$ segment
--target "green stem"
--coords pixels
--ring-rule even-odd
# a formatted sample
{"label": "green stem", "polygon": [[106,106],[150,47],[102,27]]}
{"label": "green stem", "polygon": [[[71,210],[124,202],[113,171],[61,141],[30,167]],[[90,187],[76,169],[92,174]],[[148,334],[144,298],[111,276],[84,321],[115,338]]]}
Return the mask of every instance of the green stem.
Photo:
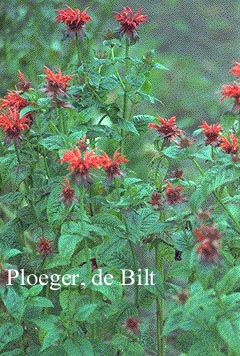
{"label": "green stem", "polygon": [[[136,256],[135,254],[133,242],[129,240],[129,243],[133,259],[133,264],[134,272],[137,272],[137,268],[138,268]],[[133,285],[135,286],[135,306],[138,310],[139,306],[139,293],[138,286],[137,284]]]}
{"label": "green stem", "polygon": [[[157,356],[165,356],[165,339],[162,335],[163,331],[163,325],[164,321],[163,316],[164,303],[162,298],[159,295],[156,299],[156,305],[157,313],[156,311],[157,321]],[[164,259],[162,253],[160,250],[161,243],[158,243],[155,249],[155,263],[156,269],[160,274],[163,280],[164,278]]]}
{"label": "green stem", "polygon": [[[125,72],[124,77],[125,75],[124,83],[124,87],[123,106],[123,119],[124,121],[127,120],[128,99],[127,93],[128,95],[127,84],[127,80],[126,78],[128,73],[129,65],[129,43],[127,38],[126,37],[125,48]],[[120,149],[120,153],[124,155],[125,147],[125,136],[124,131],[125,130],[121,129],[121,138]]]}
{"label": "green stem", "polygon": [[78,65],[80,66],[82,63],[81,54],[80,43],[77,33],[75,35],[76,47],[77,51]]}
{"label": "green stem", "polygon": [[117,77],[124,91],[125,89],[125,85],[115,65],[115,60],[114,49],[113,46],[111,49],[111,53],[113,65],[114,70]]}
{"label": "green stem", "polygon": [[21,165],[21,160],[18,148],[16,145],[14,145],[15,149],[15,151],[17,159],[19,165]]}

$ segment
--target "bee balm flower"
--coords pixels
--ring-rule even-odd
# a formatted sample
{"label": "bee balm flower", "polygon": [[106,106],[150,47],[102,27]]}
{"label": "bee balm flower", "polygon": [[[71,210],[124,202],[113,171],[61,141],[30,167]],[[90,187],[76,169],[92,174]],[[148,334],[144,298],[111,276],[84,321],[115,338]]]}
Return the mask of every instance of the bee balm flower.
{"label": "bee balm flower", "polygon": [[135,40],[137,40],[139,37],[136,29],[141,23],[147,21],[147,15],[142,15],[142,10],[138,9],[136,13],[134,15],[132,8],[128,6],[127,7],[123,7],[122,11],[116,14],[115,19],[119,22],[121,26],[119,30],[118,31],[119,35],[122,36],[125,34],[128,38]]}
{"label": "bee balm flower", "polygon": [[67,5],[67,9],[61,9],[57,10],[56,22],[60,23],[61,22],[65,23],[67,25],[66,36],[67,37],[71,37],[75,36],[82,37],[83,35],[83,28],[86,23],[92,19],[91,17],[87,15],[87,11],[86,9],[81,12],[80,9],[73,9]]}

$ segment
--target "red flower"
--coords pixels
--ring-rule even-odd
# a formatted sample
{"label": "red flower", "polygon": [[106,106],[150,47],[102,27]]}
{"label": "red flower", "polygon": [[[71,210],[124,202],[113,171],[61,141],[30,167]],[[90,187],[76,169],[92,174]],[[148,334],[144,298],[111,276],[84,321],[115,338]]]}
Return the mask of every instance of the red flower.
{"label": "red flower", "polygon": [[222,128],[220,124],[216,124],[210,125],[205,121],[204,120],[201,126],[198,126],[202,129],[202,133],[206,136],[205,141],[206,145],[218,146],[220,142],[219,133],[221,132]]}
{"label": "red flower", "polygon": [[53,73],[48,67],[44,67],[44,73],[46,74],[45,81],[46,79],[46,84],[44,90],[51,98],[55,98],[56,96],[57,95],[61,97],[65,96],[66,94],[66,90],[69,86],[69,85],[68,81],[72,80],[73,76],[69,75],[63,76],[60,68],[57,73]]}
{"label": "red flower", "polygon": [[221,244],[219,240],[221,239],[221,235],[220,234],[215,226],[209,226],[203,225],[202,224],[201,229],[196,228],[194,232],[196,239],[197,242],[201,242],[197,249],[197,253],[201,258],[203,260],[208,263],[212,262],[216,262],[219,258],[219,253],[218,251],[221,246]]}
{"label": "red flower", "polygon": [[228,154],[230,154],[232,155],[232,159],[233,161],[237,161],[238,159],[238,152],[239,148],[238,143],[238,137],[233,134],[230,134],[230,138],[232,142],[231,142],[224,136],[221,137],[220,146],[221,149]]}
{"label": "red flower", "polygon": [[130,332],[134,332],[135,334],[139,334],[139,330],[138,328],[140,324],[138,320],[137,319],[133,317],[129,317],[126,321],[122,326],[126,329],[128,333]]}
{"label": "red flower", "polygon": [[159,135],[163,137],[166,141],[170,139],[172,140],[176,137],[180,137],[182,135],[183,131],[178,128],[177,129],[176,121],[176,117],[174,116],[167,120],[163,118],[159,117],[157,120],[162,124],[160,125],[156,125],[158,124],[152,123],[148,124],[148,128],[151,129],[155,129]]}
{"label": "red flower", "polygon": [[238,152],[238,137],[233,134],[230,134],[230,137],[232,142],[231,144],[227,138],[228,137],[222,136],[221,139],[220,148],[225,152],[229,154],[237,154]]}
{"label": "red flower", "polygon": [[220,100],[224,100],[227,97],[232,98],[232,97],[236,99],[239,104],[240,102],[240,86],[236,83],[232,84],[234,85],[222,85],[223,90],[222,93],[222,99]]}
{"label": "red flower", "polygon": [[113,155],[113,156],[112,160],[104,151],[103,156],[101,156],[101,167],[106,171],[108,180],[112,180],[114,178],[118,178],[122,176],[123,176],[123,174],[120,170],[120,164],[124,162],[128,162],[128,159],[122,156],[121,155],[118,150],[116,150]]}
{"label": "red flower", "polygon": [[41,236],[38,240],[36,244],[37,248],[36,250],[42,255],[47,256],[48,256],[52,254],[52,250],[51,241],[46,239],[44,236]]}
{"label": "red flower", "polygon": [[232,110],[235,113],[239,113],[240,109],[240,86],[236,83],[232,84],[234,85],[222,85],[223,90],[222,91],[222,96],[221,101],[225,99],[226,98],[234,98],[235,100]]}
{"label": "red flower", "polygon": [[173,187],[172,183],[168,181],[167,184],[167,186],[163,189],[165,189],[166,201],[169,204],[177,204],[181,202],[185,201],[185,199],[180,193],[183,189],[183,187],[182,186],[178,186],[174,188]]}
{"label": "red flower", "polygon": [[160,194],[156,191],[154,192],[153,192],[151,196],[151,200],[148,202],[150,205],[160,207],[162,204],[160,200]]}
{"label": "red flower", "polygon": [[15,90],[11,91],[9,91],[7,95],[6,95],[1,99],[0,108],[1,109],[9,108],[14,109],[20,111],[24,108],[30,104],[28,100],[24,98]]}
{"label": "red flower", "polygon": [[234,66],[229,70],[229,74],[230,73],[237,77],[240,77],[240,62],[235,62],[235,66]]}
{"label": "red flower", "polygon": [[75,9],[75,10],[68,6],[67,5],[67,9],[61,9],[57,10],[56,22],[60,23],[61,22],[65,23],[66,24],[68,28],[66,31],[66,36],[68,37],[72,37],[75,35],[82,37],[83,35],[83,26],[89,21],[93,19],[91,17],[87,15],[87,9],[86,9],[81,12],[80,9]]}
{"label": "red flower", "polygon": [[20,71],[18,72],[18,76],[20,80],[19,84],[18,82],[18,87],[19,87],[21,91],[25,92],[30,88],[31,84],[31,82],[27,82],[25,79],[25,78],[24,74]]}
{"label": "red flower", "polygon": [[70,181],[65,177],[64,176],[65,184],[62,183],[63,188],[60,195],[60,200],[61,202],[62,200],[66,207],[69,207],[72,203],[73,201],[77,202],[78,200],[75,194],[75,192],[73,188],[71,188],[70,183]]}
{"label": "red flower", "polygon": [[136,13],[134,15],[132,8],[127,6],[128,7],[123,7],[123,9],[121,12],[117,13],[115,17],[116,21],[120,22],[121,26],[118,32],[120,36],[123,36],[124,34],[128,37],[132,39],[137,40],[138,38],[138,34],[136,30],[136,29],[141,23],[146,21],[147,19],[147,15],[142,15],[142,10],[138,9]]}
{"label": "red flower", "polygon": [[13,110],[9,108],[7,113],[5,113],[1,116],[0,117],[0,127],[2,127],[4,132],[5,132],[6,137],[5,138],[5,144],[8,145],[12,140],[14,144],[19,145],[19,144],[22,139],[21,132],[25,130],[29,130],[29,125],[31,121],[27,115],[24,115],[24,116],[20,118],[17,110]]}
{"label": "red flower", "polygon": [[67,162],[69,165],[68,169],[70,170],[77,184],[78,183],[87,186],[91,183],[90,172],[91,168],[96,169],[98,169],[101,163],[101,157],[96,155],[94,151],[89,151],[81,152],[77,147],[70,151],[66,151],[63,156],[60,160],[61,163]]}

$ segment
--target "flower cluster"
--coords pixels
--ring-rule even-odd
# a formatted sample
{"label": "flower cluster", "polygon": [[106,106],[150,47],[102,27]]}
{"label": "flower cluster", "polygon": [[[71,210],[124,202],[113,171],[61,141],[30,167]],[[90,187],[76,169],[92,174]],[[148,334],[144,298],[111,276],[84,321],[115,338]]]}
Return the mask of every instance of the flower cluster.
{"label": "flower cluster", "polygon": [[60,160],[61,163],[68,163],[68,168],[76,183],[88,187],[92,181],[91,176],[91,171],[92,169],[96,170],[102,168],[107,174],[107,178],[109,182],[114,178],[118,178],[124,175],[120,169],[121,163],[129,161],[124,157],[116,150],[113,155],[113,158],[110,158],[104,151],[102,155],[97,155],[94,150],[89,151],[85,145],[83,150],[81,150],[81,146],[78,140],[78,147],[73,148],[73,150],[66,151],[63,156]]}
{"label": "flower cluster", "polygon": [[87,14],[87,10],[80,11],[80,9],[73,9],[67,5],[67,9],[61,9],[57,10],[56,22],[60,23],[61,22],[62,22],[67,25],[67,30],[65,31],[66,37],[71,37],[75,36],[82,37],[83,35],[83,28],[86,23],[93,19],[88,15]]}
{"label": "flower cluster", "polygon": [[136,13],[134,15],[132,8],[128,6],[127,7],[123,7],[122,11],[116,14],[115,19],[119,22],[121,26],[119,30],[116,32],[121,36],[126,35],[127,38],[132,39],[136,41],[139,37],[136,28],[143,22],[147,21],[147,15],[142,15],[142,9],[138,9]]}
{"label": "flower cluster", "polygon": [[[227,85],[229,84],[222,85],[222,89],[223,89],[221,93],[222,95],[221,101],[225,99],[226,98],[234,98],[234,104],[232,110],[233,113],[239,113],[240,111],[240,86],[238,82],[235,82],[231,85]],[[233,74],[236,78],[239,78],[240,76],[240,64],[239,62],[235,62],[235,64],[229,71],[229,73]]]}
{"label": "flower cluster", "polygon": [[219,250],[221,246],[220,239],[221,239],[221,235],[218,230],[215,226],[210,226],[202,225],[200,229],[196,228],[194,232],[195,237],[197,242],[201,242],[197,248],[197,253],[200,257],[203,262],[209,263],[218,261],[219,257],[220,257],[219,252]]}
{"label": "flower cluster", "polygon": [[163,188],[165,192],[165,195],[163,199],[161,199],[161,196],[159,192],[155,191],[152,193],[151,198],[148,202],[149,204],[158,208],[160,208],[164,203],[168,205],[173,205],[181,203],[186,201],[186,200],[185,196],[180,193],[183,189],[182,185],[177,185],[175,188],[173,185],[170,181],[167,181],[165,187]]}
{"label": "flower cluster", "polygon": [[72,80],[73,76],[71,75],[62,75],[62,72],[60,68],[57,73],[54,73],[47,67],[44,68],[45,78],[45,86],[43,90],[51,99],[54,105],[57,105],[63,107],[71,107],[69,104],[61,100],[63,97],[67,96],[67,89],[69,86],[69,81]]}
{"label": "flower cluster", "polygon": [[229,140],[226,136],[220,135],[222,128],[220,124],[217,124],[209,125],[205,120],[200,127],[202,130],[202,132],[205,136],[205,141],[206,145],[219,146],[223,152],[224,152],[231,155],[232,159],[234,162],[238,161],[238,153],[239,149],[238,142],[238,137],[232,133],[231,132],[229,136],[230,138]]}
{"label": "flower cluster", "polygon": [[21,95],[22,91],[26,91],[30,88],[30,83],[25,81],[23,73],[19,72],[18,75],[21,81],[19,86],[22,86],[21,90],[13,90],[8,92],[0,101],[0,126],[3,130],[5,134],[5,139],[4,143],[7,145],[13,142],[15,145],[19,145],[22,139],[22,132],[29,129],[33,119],[30,111],[24,115],[20,115],[21,110],[30,105],[30,102]]}
{"label": "flower cluster", "polygon": [[160,136],[163,137],[164,141],[167,142],[176,138],[177,137],[181,137],[183,133],[183,131],[177,127],[176,122],[176,116],[174,116],[168,119],[169,120],[159,117],[157,120],[159,121],[160,125],[153,123],[149,123],[148,126],[149,129],[155,129]]}

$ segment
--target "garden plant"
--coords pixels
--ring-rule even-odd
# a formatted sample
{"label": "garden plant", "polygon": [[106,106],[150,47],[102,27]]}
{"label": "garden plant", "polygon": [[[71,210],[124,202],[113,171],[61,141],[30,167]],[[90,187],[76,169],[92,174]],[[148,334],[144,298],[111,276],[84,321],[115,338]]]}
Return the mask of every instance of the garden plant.
{"label": "garden plant", "polygon": [[[141,30],[149,19],[144,11],[126,6],[113,15],[117,25],[104,33],[98,48],[94,48],[89,40],[88,27],[93,20],[92,9],[78,9],[67,6],[56,11],[56,25],[69,53],[66,64],[56,62],[53,69],[43,63],[40,86],[34,86],[22,71],[16,72],[16,86],[8,91],[0,101],[1,155],[0,159],[1,213],[0,252],[0,348],[2,356],[34,355],[89,356],[171,356],[169,345],[174,347],[176,356],[240,356],[240,209],[239,170],[240,64],[229,59],[229,84],[219,85],[219,106],[223,100],[229,101],[229,110],[219,117],[206,119],[194,118],[196,129],[191,130],[181,127],[181,117],[162,118],[161,111],[152,116],[144,109],[157,102],[162,105],[161,94],[152,92],[151,78],[168,69],[157,61],[151,48],[141,57],[132,52],[141,42]],[[136,160],[141,162],[144,173],[136,168]],[[143,262],[142,256],[149,256]]]}

